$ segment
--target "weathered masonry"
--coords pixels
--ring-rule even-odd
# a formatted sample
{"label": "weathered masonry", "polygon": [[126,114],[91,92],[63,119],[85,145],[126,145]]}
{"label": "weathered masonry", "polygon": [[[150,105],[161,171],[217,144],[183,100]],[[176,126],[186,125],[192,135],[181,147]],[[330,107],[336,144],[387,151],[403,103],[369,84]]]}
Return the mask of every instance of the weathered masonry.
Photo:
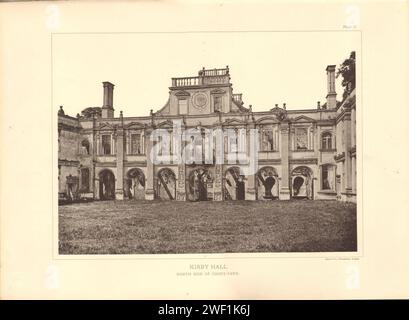
{"label": "weathered masonry", "polygon": [[[325,103],[310,109],[288,110],[285,104],[263,112],[253,112],[251,106],[244,107],[242,94],[233,92],[229,68],[200,70],[197,76],[171,79],[169,98],[163,108],[144,117],[126,117],[121,113],[115,118],[113,98],[114,86],[111,82],[103,82],[103,105],[99,108],[88,108],[76,117],[65,115],[62,106],[58,113],[58,175],[60,196],[72,199],[84,197],[99,199],[127,199],[146,200],[161,199],[181,201],[265,200],[300,198],[317,199],[336,199],[346,201],[356,201],[356,118],[355,89],[341,102],[336,100],[335,83],[335,64],[326,68],[328,89]],[[257,172],[244,176],[241,163],[185,164],[154,164],[149,156],[154,144],[161,141],[151,141],[150,136],[155,129],[166,129],[174,136],[182,133],[173,131],[173,123],[176,119],[181,122],[181,130],[192,128],[231,129],[247,132],[251,129],[259,129],[259,143]],[[237,143],[226,138],[224,142],[224,150],[231,151],[237,149]]]}

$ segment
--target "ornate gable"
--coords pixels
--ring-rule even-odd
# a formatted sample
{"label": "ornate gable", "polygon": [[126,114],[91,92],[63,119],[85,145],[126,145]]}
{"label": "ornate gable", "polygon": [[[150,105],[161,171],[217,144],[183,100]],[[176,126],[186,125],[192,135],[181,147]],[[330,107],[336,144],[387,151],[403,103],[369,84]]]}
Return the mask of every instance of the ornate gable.
{"label": "ornate gable", "polygon": [[125,125],[124,128],[127,129],[141,129],[145,128],[146,125],[142,123],[138,122],[132,122],[130,123]]}
{"label": "ornate gable", "polygon": [[169,120],[164,120],[166,121],[163,121],[156,125],[157,128],[173,128],[173,122]]}
{"label": "ornate gable", "polygon": [[226,91],[219,88],[215,89],[214,89],[209,92],[212,94],[225,94],[226,92]]}
{"label": "ornate gable", "polygon": [[266,116],[261,118],[256,121],[257,124],[264,123],[278,123],[280,120],[277,115],[272,115],[274,116]]}
{"label": "ornate gable", "polygon": [[189,97],[190,95],[190,93],[186,91],[182,90],[183,91],[179,91],[175,93],[175,96],[180,97]]}
{"label": "ornate gable", "polygon": [[302,115],[300,116],[299,116],[293,119],[290,120],[293,122],[303,123],[305,122],[312,123],[310,122],[315,122],[317,121],[307,116],[303,115]]}
{"label": "ornate gable", "polygon": [[281,121],[285,120],[287,117],[287,111],[285,109],[278,107],[278,105],[277,104],[274,108],[270,109],[270,112],[277,117],[278,120]]}
{"label": "ornate gable", "polygon": [[100,123],[99,128],[101,130],[114,130],[115,128],[114,126],[107,122],[103,123]]}
{"label": "ornate gable", "polygon": [[156,112],[155,113],[155,114],[160,115],[164,115],[169,114],[170,110],[170,96],[167,101],[163,107],[159,110]]}
{"label": "ornate gable", "polygon": [[242,126],[248,124],[244,121],[239,119],[226,119],[225,123],[224,121],[223,124],[225,126],[231,126],[238,125]]}

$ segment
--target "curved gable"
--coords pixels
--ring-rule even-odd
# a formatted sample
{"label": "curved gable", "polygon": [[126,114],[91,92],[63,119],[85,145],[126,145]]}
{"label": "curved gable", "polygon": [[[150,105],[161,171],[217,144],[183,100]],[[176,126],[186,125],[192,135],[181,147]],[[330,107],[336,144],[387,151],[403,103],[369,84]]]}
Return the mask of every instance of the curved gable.
{"label": "curved gable", "polygon": [[132,122],[130,123],[125,125],[124,128],[127,129],[141,129],[145,128],[146,125],[142,123],[138,122]]}
{"label": "curved gable", "polygon": [[279,123],[279,121],[276,116],[266,116],[261,118],[256,121],[256,124],[267,123]]}

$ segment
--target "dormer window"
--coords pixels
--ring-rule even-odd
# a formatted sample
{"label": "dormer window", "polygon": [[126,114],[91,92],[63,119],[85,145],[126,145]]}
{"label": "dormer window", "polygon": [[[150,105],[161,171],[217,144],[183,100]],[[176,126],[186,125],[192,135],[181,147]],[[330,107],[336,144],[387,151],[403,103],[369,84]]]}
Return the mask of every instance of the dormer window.
{"label": "dormer window", "polygon": [[220,96],[214,96],[214,112],[221,112],[222,110],[222,97]]}
{"label": "dormer window", "polygon": [[274,133],[272,128],[263,128],[262,130],[262,134],[261,147],[262,151],[274,151]]}
{"label": "dormer window", "polygon": [[332,149],[332,134],[330,132],[326,132],[322,134],[321,139],[321,147],[323,150],[327,150]]}
{"label": "dormer window", "polygon": [[308,134],[307,128],[297,128],[295,138],[296,150],[307,150],[308,148],[308,138],[307,134]]}
{"label": "dormer window", "polygon": [[179,114],[187,114],[188,112],[188,106],[187,101],[189,100],[185,99],[179,99],[178,102]]}
{"label": "dormer window", "polygon": [[102,135],[102,154],[105,155],[110,155],[111,153],[111,135]]}
{"label": "dormer window", "polygon": [[142,147],[141,138],[141,134],[137,133],[139,134],[131,134],[131,154],[142,154]]}

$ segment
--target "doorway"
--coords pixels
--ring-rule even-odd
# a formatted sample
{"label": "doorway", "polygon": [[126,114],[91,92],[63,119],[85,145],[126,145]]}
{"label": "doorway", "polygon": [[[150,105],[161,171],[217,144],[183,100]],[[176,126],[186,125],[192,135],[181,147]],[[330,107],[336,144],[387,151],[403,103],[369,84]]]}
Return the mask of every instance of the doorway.
{"label": "doorway", "polygon": [[102,200],[111,200],[115,199],[115,177],[113,173],[109,170],[108,169],[101,171],[99,175],[99,198]]}

